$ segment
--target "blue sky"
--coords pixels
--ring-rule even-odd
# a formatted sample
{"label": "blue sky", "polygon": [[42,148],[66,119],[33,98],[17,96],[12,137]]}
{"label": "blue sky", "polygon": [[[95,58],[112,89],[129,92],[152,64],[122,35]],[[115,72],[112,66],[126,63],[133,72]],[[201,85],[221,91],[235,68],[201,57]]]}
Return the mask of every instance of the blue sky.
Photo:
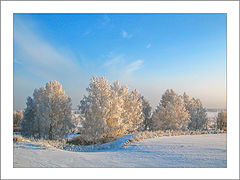
{"label": "blue sky", "polygon": [[25,109],[26,97],[31,96],[35,88],[43,87],[49,80],[56,80],[61,82],[66,93],[72,98],[73,108],[76,108],[86,91],[92,75],[105,76],[111,83],[118,79],[121,84],[129,86],[130,90],[137,89],[147,98],[154,107],[158,104],[164,91],[172,88],[180,94],[186,92],[192,97],[200,98],[206,108],[226,108],[226,14],[14,14],[14,109]]}

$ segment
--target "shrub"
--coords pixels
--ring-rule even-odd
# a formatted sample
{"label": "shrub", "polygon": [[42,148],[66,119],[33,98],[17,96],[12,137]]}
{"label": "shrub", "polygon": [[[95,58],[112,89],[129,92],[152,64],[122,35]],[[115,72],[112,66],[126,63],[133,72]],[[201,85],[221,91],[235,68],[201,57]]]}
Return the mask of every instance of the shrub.
{"label": "shrub", "polygon": [[16,142],[22,142],[26,140],[24,138],[20,136],[15,136],[14,134],[13,139],[13,141]]}
{"label": "shrub", "polygon": [[85,137],[81,135],[77,135],[79,136],[76,136],[71,139],[66,141],[66,143],[70,144],[79,145],[84,145],[99,144],[99,143],[102,144],[106,143],[111,142],[117,139],[117,137],[108,137],[100,138],[96,141],[95,142],[93,138],[85,138]]}

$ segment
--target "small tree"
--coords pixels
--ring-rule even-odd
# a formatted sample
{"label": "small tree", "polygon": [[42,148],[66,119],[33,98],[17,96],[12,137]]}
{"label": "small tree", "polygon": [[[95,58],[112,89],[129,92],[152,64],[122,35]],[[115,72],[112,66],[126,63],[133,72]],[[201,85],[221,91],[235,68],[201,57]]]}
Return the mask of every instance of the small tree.
{"label": "small tree", "polygon": [[203,107],[201,102],[200,99],[196,99],[192,98],[192,99],[187,107],[187,109],[189,112],[190,116],[190,120],[188,126],[189,129],[194,130],[202,130],[206,125],[208,119],[207,116],[207,112],[205,108]]}
{"label": "small tree", "polygon": [[184,105],[184,101],[180,95],[179,97],[176,92],[171,89],[172,90],[167,90],[163,95],[159,105],[157,107],[153,114],[152,118],[153,124],[153,130],[186,130],[187,128],[188,121],[189,117],[188,111],[186,110]]}
{"label": "small tree", "polygon": [[23,117],[23,111],[19,110],[15,111],[17,110],[14,110],[13,115],[13,123],[14,127],[19,127],[20,125],[20,123]]}
{"label": "small tree", "polygon": [[[189,117],[189,121],[188,128],[192,130],[201,130],[210,126],[210,122],[208,120],[207,116],[207,112],[206,108],[204,108],[200,99],[196,99],[194,98],[190,99],[190,98],[184,91],[183,97],[186,110],[188,111],[190,116]],[[208,126],[207,124],[208,122]]]}
{"label": "small tree", "polygon": [[227,112],[220,112],[219,114],[218,112],[217,123],[217,128],[221,130],[227,130]]}
{"label": "small tree", "polygon": [[141,96],[142,104],[142,110],[143,120],[144,118],[143,123],[143,129],[145,130],[149,130],[152,126],[152,122],[151,118],[152,114],[152,107],[150,105],[149,101],[144,98],[144,96]]}
{"label": "small tree", "polygon": [[28,96],[26,104],[27,106],[24,112],[22,122],[21,120],[21,125],[22,135],[26,137],[34,136],[33,127],[34,127],[35,113],[36,109],[35,111],[35,105],[32,98]]}

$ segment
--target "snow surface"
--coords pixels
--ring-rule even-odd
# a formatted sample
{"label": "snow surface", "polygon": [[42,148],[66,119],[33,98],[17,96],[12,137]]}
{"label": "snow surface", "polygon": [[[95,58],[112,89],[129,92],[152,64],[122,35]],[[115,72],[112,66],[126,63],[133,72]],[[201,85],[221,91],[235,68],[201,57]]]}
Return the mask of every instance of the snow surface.
{"label": "snow surface", "polygon": [[206,135],[198,135],[162,137],[144,140],[141,142],[134,143],[125,147],[121,147],[124,139],[127,140],[127,137],[116,141],[118,143],[111,143],[120,147],[115,146],[111,149],[96,150],[88,152],[75,152],[57,149],[50,147],[47,148],[38,143],[28,142],[22,142],[14,143],[14,167],[93,167],[140,167],[144,168],[157,167],[161,167],[165,168],[170,167],[172,168],[177,167],[202,167],[206,168],[211,167],[219,167],[217,168],[227,167],[226,136],[226,134],[210,134]]}

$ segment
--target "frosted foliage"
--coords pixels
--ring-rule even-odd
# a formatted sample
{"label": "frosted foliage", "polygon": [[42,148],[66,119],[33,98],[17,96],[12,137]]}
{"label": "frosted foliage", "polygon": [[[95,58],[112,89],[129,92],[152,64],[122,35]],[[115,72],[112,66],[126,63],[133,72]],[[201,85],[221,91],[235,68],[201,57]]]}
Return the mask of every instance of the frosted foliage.
{"label": "frosted foliage", "polygon": [[72,118],[71,105],[71,99],[67,96],[65,94],[60,83],[56,81],[51,81],[46,84],[46,86],[39,89],[35,89],[32,100],[29,99],[29,103],[28,101],[26,111],[29,109],[31,111],[28,116],[30,116],[32,127],[32,133],[31,135],[37,138],[52,139],[57,139],[64,138],[73,127]]}
{"label": "frosted foliage", "polygon": [[113,85],[110,85],[104,77],[98,77],[94,76],[90,83],[89,88],[87,88],[88,96],[84,96],[83,100],[81,100],[79,108],[84,117],[83,126],[84,131],[82,134],[86,140],[90,142],[97,143],[100,139],[108,137],[113,137],[125,134],[131,131],[136,130],[141,122],[141,104],[138,92],[134,91],[128,94],[128,87],[120,85],[117,80]]}
{"label": "frosted foliage", "polygon": [[98,78],[95,75],[92,79],[90,84],[88,88],[87,87],[88,96],[84,96],[83,100],[81,100],[80,105],[79,107],[85,119],[83,123],[84,132],[82,133],[86,140],[96,142],[99,138],[103,138],[106,137],[108,129],[107,123],[109,115],[110,101],[110,86],[107,81],[104,77]]}
{"label": "frosted foliage", "polygon": [[83,120],[84,120],[81,114],[78,113],[80,112],[75,113],[77,112],[72,112],[72,119],[74,127],[75,128],[71,130],[74,131],[79,131],[81,128]]}
{"label": "frosted foliage", "polygon": [[124,110],[125,108],[124,117],[125,123],[128,124],[128,130],[129,132],[133,132],[139,129],[139,125],[140,127],[143,121],[142,112],[142,103],[139,92],[136,89],[129,94],[126,95],[124,99],[125,103],[125,105]]}
{"label": "frosted foliage", "polygon": [[184,92],[183,97],[185,108],[188,110],[190,104],[191,98],[190,100],[190,96],[187,95],[186,92]]}
{"label": "frosted foliage", "polygon": [[189,115],[184,105],[184,101],[182,97],[178,95],[175,91],[171,90],[167,90],[163,95],[159,105],[157,107],[153,114],[152,121],[153,125],[152,129],[155,130],[186,130],[187,128]]}
{"label": "frosted foliage", "polygon": [[209,126],[209,122],[208,121],[206,109],[204,108],[200,99],[196,99],[194,98],[190,99],[190,98],[184,91],[183,97],[186,110],[189,112],[190,118],[189,116],[189,121],[188,128],[192,130],[201,130],[208,127]]}
{"label": "frosted foliage", "polygon": [[190,119],[189,123],[188,128],[192,130],[196,130],[198,129],[200,130],[205,128],[203,127],[206,127],[207,120],[208,120],[207,116],[207,112],[206,110],[202,105],[201,101],[198,99],[196,99],[192,98],[188,106],[187,105],[187,110],[188,110],[190,115]]}
{"label": "frosted foliage", "polygon": [[109,133],[108,131],[109,136],[113,136],[112,137],[120,135],[125,134],[128,128],[128,126],[125,122],[123,117],[124,111],[125,113],[124,104],[124,97],[126,94],[128,90],[127,87],[121,87],[118,81],[116,81],[111,88],[111,93],[110,98],[111,100],[109,114],[109,119],[107,122],[107,124],[109,128]]}

